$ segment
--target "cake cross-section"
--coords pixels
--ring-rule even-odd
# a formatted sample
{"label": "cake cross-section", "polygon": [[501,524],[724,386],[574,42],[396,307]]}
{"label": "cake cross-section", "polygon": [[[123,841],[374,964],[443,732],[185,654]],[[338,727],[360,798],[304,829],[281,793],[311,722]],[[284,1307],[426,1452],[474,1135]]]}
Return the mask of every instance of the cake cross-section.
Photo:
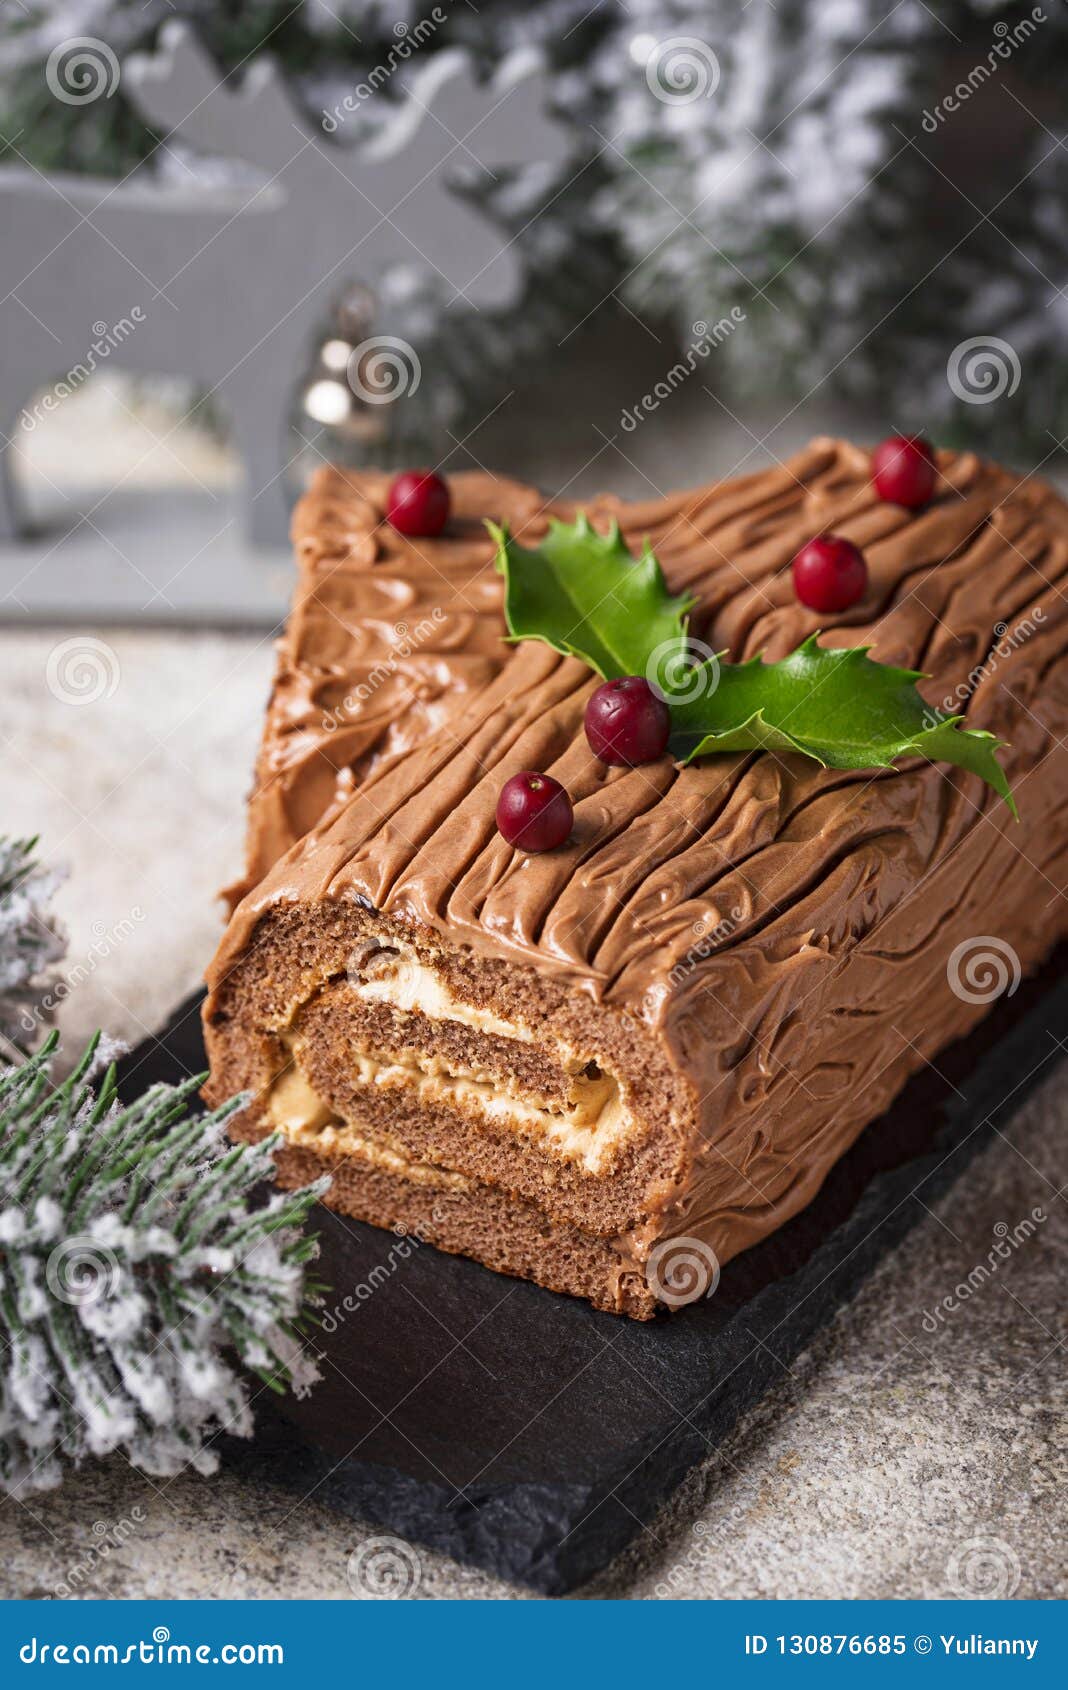
{"label": "cake cross-section", "polygon": [[[213,966],[205,1015],[213,1102],[241,1089],[252,1095],[235,1129],[247,1138],[280,1133],[279,1176],[288,1185],[331,1172],[330,1204],[379,1226],[403,1226],[440,1247],[639,1319],[713,1290],[721,1263],[763,1239],[810,1201],[833,1164],[882,1114],[909,1076],[987,1012],[982,958],[1000,960],[1016,979],[1068,932],[1068,508],[1048,489],[966,455],[940,454],[937,493],[923,512],[906,511],[874,494],[866,451],[820,439],[783,466],[637,507],[600,499],[587,507],[596,527],[617,517],[632,551],[650,540],[672,591],[695,598],[694,634],[730,659],[783,657],[819,628],[825,646],[871,646],[874,659],[924,671],[924,699],[997,736],[1022,820],[972,773],[916,759],[876,770],[829,770],[801,756],[757,752],[611,768],[592,754],[582,723],[597,678],[537,640],[514,647],[493,678],[404,756],[372,769],[353,796],[279,861],[236,910]],[[500,787],[527,768],[558,778],[574,799],[574,830],[565,845],[535,856],[509,846],[494,824]],[[822,620],[796,600],[789,565],[807,539],[833,530],[864,550],[869,591],[849,612]],[[522,530],[528,544],[544,529],[549,510],[531,498]],[[488,477],[478,484],[487,519],[509,515]]]}

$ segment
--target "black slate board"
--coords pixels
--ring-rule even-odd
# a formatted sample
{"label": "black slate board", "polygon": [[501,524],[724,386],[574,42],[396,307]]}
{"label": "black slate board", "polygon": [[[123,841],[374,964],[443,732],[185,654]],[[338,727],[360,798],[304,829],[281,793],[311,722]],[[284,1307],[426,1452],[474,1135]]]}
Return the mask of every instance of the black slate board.
{"label": "black slate board", "polygon": [[[922,1072],[832,1172],[815,1203],[763,1244],[727,1265],[714,1298],[647,1325],[595,1312],[583,1304],[319,1209],[320,1275],[331,1287],[328,1309],[349,1297],[352,1307],[321,1340],[323,1380],[305,1401],[259,1393],[255,1441],[223,1440],[229,1464],[375,1525],[549,1594],[566,1594],[606,1565],[637,1533],[695,1463],[715,1447],[920,1215],[935,1200],[1062,1053],[1057,1034],[1068,1022],[1068,955],[1063,950],[1040,974],[995,1006],[976,1032]],[[120,1089],[128,1094],[155,1080],[174,1080],[204,1067],[197,998],[182,1004],[158,1039],[145,1041],[121,1065]]]}

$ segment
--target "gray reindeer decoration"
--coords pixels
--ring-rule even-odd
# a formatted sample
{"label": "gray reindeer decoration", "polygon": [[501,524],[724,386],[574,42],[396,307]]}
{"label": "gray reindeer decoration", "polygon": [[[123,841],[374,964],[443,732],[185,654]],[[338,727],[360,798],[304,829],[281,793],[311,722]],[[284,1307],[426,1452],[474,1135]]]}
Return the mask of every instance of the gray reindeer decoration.
{"label": "gray reindeer decoration", "polygon": [[226,411],[246,474],[248,530],[254,542],[277,543],[285,534],[287,427],[293,391],[319,327],[346,286],[358,281],[373,291],[385,272],[400,261],[432,265],[460,299],[476,309],[503,307],[514,298],[520,277],[506,238],[455,186],[463,175],[565,156],[565,129],[544,112],[547,82],[531,54],[515,53],[490,84],[478,84],[468,54],[442,52],[416,74],[401,102],[376,94],[390,114],[373,143],[346,144],[341,122],[332,136],[310,126],[295,109],[275,62],[261,56],[237,83],[221,75],[184,24],[165,25],[155,54],[131,56],[122,68],[123,85],[152,127],[200,151],[249,165],[248,182],[223,188],[163,186],[145,174],[114,183],[39,174],[19,167],[0,168],[0,538],[20,530],[10,474],[11,447],[33,392],[83,366],[90,347],[103,341],[108,362],[139,373],[190,377]]}

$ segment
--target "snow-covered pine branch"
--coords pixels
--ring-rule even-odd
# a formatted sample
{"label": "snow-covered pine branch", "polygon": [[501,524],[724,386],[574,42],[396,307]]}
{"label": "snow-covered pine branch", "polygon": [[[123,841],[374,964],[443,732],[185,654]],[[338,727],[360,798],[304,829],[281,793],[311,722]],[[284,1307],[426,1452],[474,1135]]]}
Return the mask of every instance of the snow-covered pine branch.
{"label": "snow-covered pine branch", "polygon": [[37,1005],[46,982],[47,971],[66,953],[66,935],[48,906],[63,875],[43,868],[35,860],[36,839],[13,839],[0,835],[0,1058],[29,1048],[38,1022]]}
{"label": "snow-covered pine branch", "polygon": [[328,1180],[294,1193],[275,1192],[253,1209],[249,1197],[272,1174],[271,1143],[230,1146],[223,1125],[240,1100],[200,1117],[190,1111],[198,1079],[175,1086],[156,1085],[126,1108],[116,1098],[113,1069],[95,1081],[99,1044],[95,1039],[72,1074],[56,1088],[50,1078],[57,1037],[52,1034],[39,1053],[0,1076],[0,1485],[17,1494],[56,1486],[68,1466],[121,1449],[133,1464],[154,1475],[171,1475],[188,1465],[207,1473],[217,1465],[210,1441],[220,1431],[250,1435],[253,1412],[245,1372],[257,1374],[269,1388],[305,1390],[317,1376],[307,1337],[316,1290],[305,1277],[318,1245],[299,1230]]}

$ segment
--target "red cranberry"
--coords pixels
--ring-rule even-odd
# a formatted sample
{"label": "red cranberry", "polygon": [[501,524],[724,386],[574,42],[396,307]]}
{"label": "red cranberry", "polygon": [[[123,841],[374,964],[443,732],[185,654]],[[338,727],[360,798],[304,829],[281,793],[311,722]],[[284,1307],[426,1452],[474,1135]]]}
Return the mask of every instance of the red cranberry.
{"label": "red cranberry", "polygon": [[553,777],[527,770],[514,776],[506,782],[500,793],[496,808],[496,825],[507,842],[528,852],[541,852],[554,849],[567,839],[573,824],[573,807],[566,791]]}
{"label": "red cranberry", "polygon": [[636,765],[652,761],[662,756],[667,747],[671,724],[669,707],[645,679],[637,675],[607,681],[595,691],[587,703],[584,721],[586,736],[593,753],[605,763],[616,765]]}
{"label": "red cranberry", "polygon": [[932,448],[923,437],[892,436],[879,444],[872,453],[872,482],[880,499],[913,509],[924,506],[930,499],[936,482],[936,467]]}
{"label": "red cranberry", "polygon": [[432,471],[409,471],[396,476],[388,489],[387,504],[388,520],[395,530],[409,537],[430,537],[438,535],[443,529],[450,514],[450,495],[446,482]]}
{"label": "red cranberry", "polygon": [[820,613],[835,613],[847,610],[862,598],[867,588],[868,572],[862,553],[853,543],[839,536],[821,534],[808,542],[796,555],[792,565],[793,582],[797,599],[807,607]]}

